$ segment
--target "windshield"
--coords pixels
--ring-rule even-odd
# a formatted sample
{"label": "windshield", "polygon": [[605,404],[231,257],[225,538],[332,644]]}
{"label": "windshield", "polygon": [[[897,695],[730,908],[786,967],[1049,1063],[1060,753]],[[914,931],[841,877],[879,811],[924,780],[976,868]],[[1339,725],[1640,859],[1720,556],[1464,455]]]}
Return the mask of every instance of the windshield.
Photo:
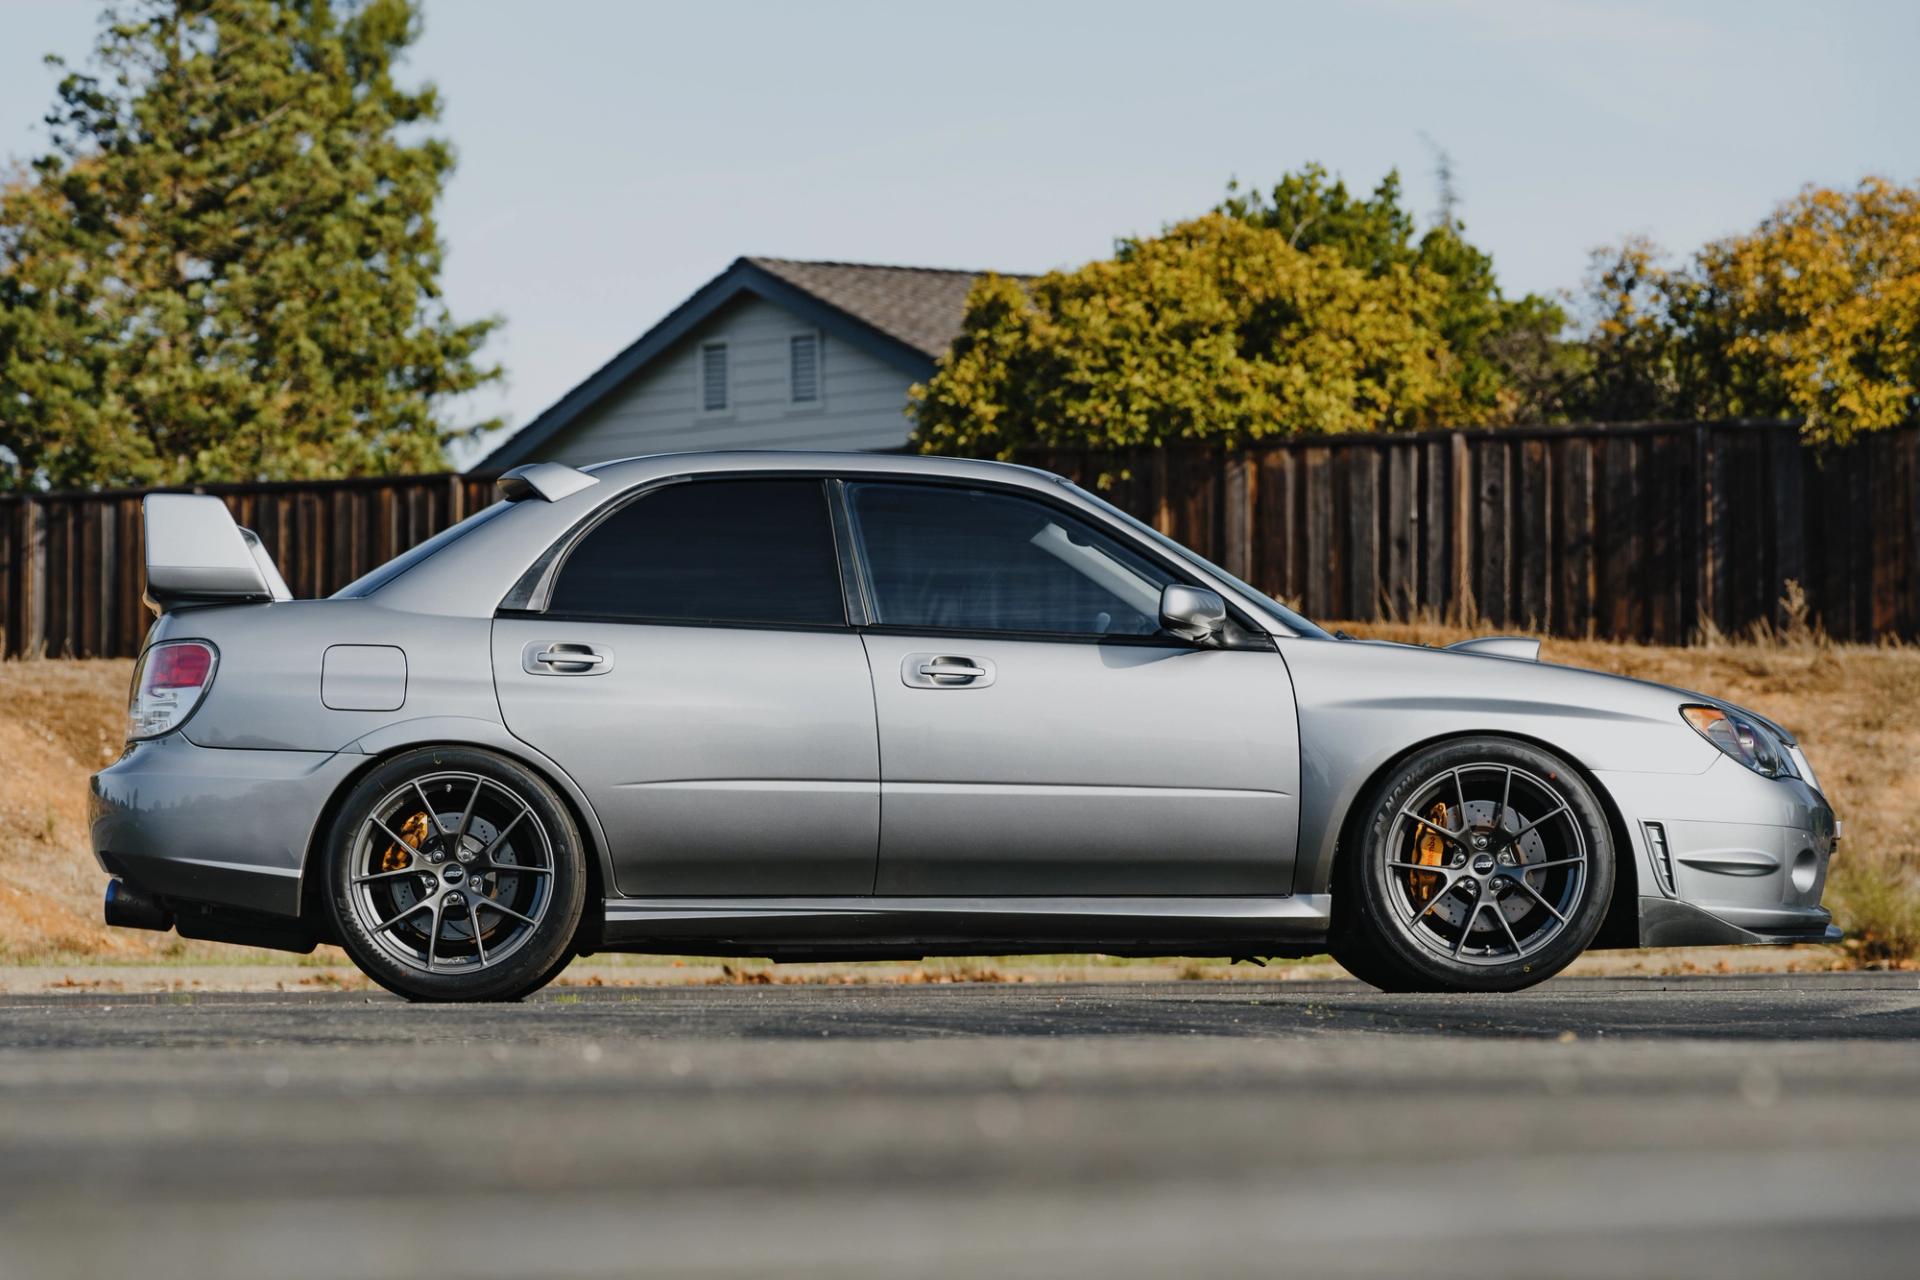
{"label": "windshield", "polygon": [[1069,488],[1167,551],[1227,583],[1254,602],[1264,607],[1286,626],[1300,635],[1325,639],[1334,639],[1329,632],[1261,591],[1111,503],[1077,485],[1067,482]]}

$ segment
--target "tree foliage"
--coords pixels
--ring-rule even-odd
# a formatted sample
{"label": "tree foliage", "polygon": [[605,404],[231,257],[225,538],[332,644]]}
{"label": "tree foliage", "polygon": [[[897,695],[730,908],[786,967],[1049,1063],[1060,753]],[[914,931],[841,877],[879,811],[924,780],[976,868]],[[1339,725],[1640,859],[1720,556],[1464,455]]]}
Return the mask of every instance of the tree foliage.
{"label": "tree foliage", "polygon": [[1534,295],[1508,300],[1498,284],[1491,256],[1465,239],[1465,229],[1455,215],[1449,164],[1441,157],[1442,208],[1427,231],[1420,232],[1413,214],[1404,207],[1399,172],[1390,170],[1367,198],[1350,194],[1344,182],[1316,164],[1284,176],[1267,194],[1230,187],[1221,211],[1255,224],[1280,230],[1298,247],[1330,246],[1350,265],[1376,275],[1397,267],[1431,275],[1439,290],[1439,307],[1431,319],[1452,353],[1451,375],[1457,385],[1461,425],[1543,420],[1559,415],[1553,387],[1566,360],[1559,338],[1568,316],[1554,300]]}
{"label": "tree foliage", "polygon": [[1433,320],[1442,308],[1441,291],[1431,273],[1397,262],[1372,271],[1351,264],[1330,244],[1301,248],[1279,229],[1216,212],[1169,228],[1158,237],[1123,242],[1116,257],[1024,282],[992,275],[980,280],[970,296],[962,332],[929,384],[913,389],[916,444],[925,451],[1004,456],[1026,443],[1126,446],[1189,439],[1233,443],[1293,432],[1392,429],[1448,420],[1461,410],[1449,351]]}
{"label": "tree foliage", "polygon": [[1149,238],[1121,240],[1112,259],[1026,283],[988,277],[974,291],[960,338],[929,385],[915,390],[916,440],[924,450],[1006,453],[1024,443],[1152,444],[1181,439],[1244,441],[1273,435],[1545,420],[1559,417],[1571,357],[1559,336],[1567,317],[1550,299],[1503,297],[1489,256],[1466,241],[1449,209],[1423,234],[1403,203],[1398,175],[1390,172],[1369,196],[1356,196],[1319,166],[1308,166],[1261,193],[1232,187],[1215,212]]}
{"label": "tree foliage", "polygon": [[440,112],[434,88],[398,85],[394,66],[418,31],[413,0],[371,0],[337,10],[325,0],[137,0],[107,13],[92,69],[65,74],[50,116],[55,149],[34,164],[31,180],[0,198],[0,443],[13,458],[0,469],[0,485],[86,486],[336,475],[442,467],[446,401],[499,375],[476,357],[495,321],[455,322],[438,296],[442,252],[433,211],[455,159],[448,144],[423,132]]}
{"label": "tree foliage", "polygon": [[1653,244],[1635,239],[1597,254],[1586,292],[1591,318],[1587,344],[1591,365],[1576,402],[1579,411],[1605,420],[1641,417],[1784,417],[1801,419],[1809,439],[1839,441],[1920,415],[1920,190],[1871,176],[1849,191],[1809,187],[1780,206],[1753,231],[1710,243],[1682,266],[1669,266]]}

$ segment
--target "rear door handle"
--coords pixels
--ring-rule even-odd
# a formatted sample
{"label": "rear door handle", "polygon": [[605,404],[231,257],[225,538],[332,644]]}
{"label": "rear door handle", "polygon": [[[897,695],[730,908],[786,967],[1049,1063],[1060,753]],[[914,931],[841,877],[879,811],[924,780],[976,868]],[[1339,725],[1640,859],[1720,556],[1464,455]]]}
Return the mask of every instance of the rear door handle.
{"label": "rear door handle", "polygon": [[909,687],[931,689],[965,688],[976,689],[991,686],[996,678],[995,665],[991,660],[960,655],[921,652],[906,655],[901,664],[902,681]]}
{"label": "rear door handle", "polygon": [[528,643],[523,652],[523,669],[532,674],[579,676],[606,674],[613,666],[611,655],[595,646],[571,642],[536,642]]}

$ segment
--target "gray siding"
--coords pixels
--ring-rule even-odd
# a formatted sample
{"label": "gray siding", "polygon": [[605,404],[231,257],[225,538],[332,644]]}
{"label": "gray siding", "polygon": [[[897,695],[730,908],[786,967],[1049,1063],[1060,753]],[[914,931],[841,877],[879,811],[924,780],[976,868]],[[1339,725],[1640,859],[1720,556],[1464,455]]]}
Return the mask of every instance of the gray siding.
{"label": "gray siding", "polygon": [[[821,398],[813,404],[792,405],[789,390],[789,339],[798,332],[817,332],[781,306],[747,296],[722,309],[539,450],[537,459],[577,465],[645,453],[687,450],[773,448],[856,450],[898,449],[906,443],[910,425],[905,413],[910,376],[849,344],[821,335]],[[728,410],[719,414],[701,411],[699,351],[703,342],[727,342],[730,389]]]}

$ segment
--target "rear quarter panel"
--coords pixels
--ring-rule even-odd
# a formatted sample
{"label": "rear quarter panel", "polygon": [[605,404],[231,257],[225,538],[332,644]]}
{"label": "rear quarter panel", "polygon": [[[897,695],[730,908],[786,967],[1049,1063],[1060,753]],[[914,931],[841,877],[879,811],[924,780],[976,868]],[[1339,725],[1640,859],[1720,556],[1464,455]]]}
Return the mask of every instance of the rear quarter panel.
{"label": "rear quarter panel", "polygon": [[[489,654],[490,618],[442,617],[393,610],[369,600],[319,600],[184,610],[164,616],[150,640],[207,639],[220,655],[212,689],[183,729],[188,740],[201,747],[335,752],[374,732],[406,720],[457,717],[500,723]],[[331,709],[321,701],[321,672],[327,648],[338,645],[397,646],[405,655],[405,692],[397,708],[376,711]]]}

